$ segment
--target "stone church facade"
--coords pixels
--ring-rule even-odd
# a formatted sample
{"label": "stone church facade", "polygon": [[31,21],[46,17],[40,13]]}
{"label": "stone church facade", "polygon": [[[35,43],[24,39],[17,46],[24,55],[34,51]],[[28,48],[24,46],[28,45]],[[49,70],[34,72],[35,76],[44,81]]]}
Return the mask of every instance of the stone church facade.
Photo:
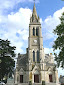
{"label": "stone church facade", "polygon": [[25,85],[23,84],[28,85],[30,80],[32,83],[32,84],[36,84],[41,85],[43,80],[44,81],[46,82],[44,83],[47,83],[51,85],[60,85],[58,84],[59,82],[58,75],[58,71],[57,71],[55,63],[54,65],[54,60],[52,54],[53,53],[47,54],[45,54],[44,51],[43,45],[42,30],[39,16],[37,16],[36,7],[35,9],[35,4],[34,4],[32,16],[30,18],[29,31],[28,44],[28,48],[26,50],[26,54],[18,54],[17,65],[16,63],[15,78],[15,84],[20,85]]}

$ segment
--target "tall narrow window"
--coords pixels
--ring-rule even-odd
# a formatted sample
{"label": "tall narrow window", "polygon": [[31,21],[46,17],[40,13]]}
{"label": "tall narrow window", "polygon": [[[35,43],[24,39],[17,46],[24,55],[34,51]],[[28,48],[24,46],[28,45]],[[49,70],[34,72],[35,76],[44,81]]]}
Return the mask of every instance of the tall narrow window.
{"label": "tall narrow window", "polygon": [[39,62],[39,51],[37,51],[37,62]]}
{"label": "tall narrow window", "polygon": [[33,36],[35,36],[35,28],[33,28]]}
{"label": "tall narrow window", "polygon": [[36,36],[38,36],[38,26],[36,29]]}
{"label": "tall narrow window", "polygon": [[33,62],[35,62],[35,52],[33,50]]}

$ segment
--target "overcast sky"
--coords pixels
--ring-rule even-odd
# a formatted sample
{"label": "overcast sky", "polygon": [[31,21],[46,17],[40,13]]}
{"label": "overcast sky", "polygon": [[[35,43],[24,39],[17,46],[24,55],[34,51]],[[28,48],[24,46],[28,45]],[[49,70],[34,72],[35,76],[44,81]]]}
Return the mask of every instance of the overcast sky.
{"label": "overcast sky", "polygon": [[[7,39],[11,41],[11,45],[17,46],[16,47],[16,53],[22,53],[22,54],[26,53],[26,49],[28,46],[28,37],[29,31],[28,33],[29,27],[29,25],[30,17],[32,13],[34,3],[33,0],[0,0],[0,37],[1,39],[5,39],[5,40]],[[46,53],[53,53],[53,49],[52,48],[53,42],[56,38],[56,35],[53,34],[53,28],[54,30],[59,23],[60,25],[60,21],[59,18],[64,10],[64,2],[60,0],[37,0],[35,1],[37,13],[39,16],[41,20],[42,31],[43,39],[43,44],[45,52]],[[64,71],[60,69],[59,71],[59,75],[63,74]]]}

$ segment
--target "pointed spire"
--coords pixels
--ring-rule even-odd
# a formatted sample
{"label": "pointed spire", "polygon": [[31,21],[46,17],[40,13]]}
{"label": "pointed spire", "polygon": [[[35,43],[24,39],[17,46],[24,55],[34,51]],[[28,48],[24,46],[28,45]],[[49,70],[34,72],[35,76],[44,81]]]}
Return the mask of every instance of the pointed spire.
{"label": "pointed spire", "polygon": [[33,12],[33,16],[34,14],[37,18],[36,6],[35,8],[35,1],[34,3]]}
{"label": "pointed spire", "polygon": [[37,14],[35,4],[35,0],[34,1],[34,3],[32,15],[30,18],[30,23],[33,23],[31,22],[36,23],[40,23],[40,19],[38,15],[37,17]]}

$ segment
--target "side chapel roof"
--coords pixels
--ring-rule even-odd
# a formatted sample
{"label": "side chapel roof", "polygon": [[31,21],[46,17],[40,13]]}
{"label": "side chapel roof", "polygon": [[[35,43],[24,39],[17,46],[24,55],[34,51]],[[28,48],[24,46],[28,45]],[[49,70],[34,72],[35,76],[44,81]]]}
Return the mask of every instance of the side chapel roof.
{"label": "side chapel roof", "polygon": [[18,69],[19,71],[22,67],[23,70],[28,70],[28,65],[27,67],[28,61],[28,55],[26,54],[21,54],[19,55],[18,56],[18,60],[17,61],[18,65]]}

